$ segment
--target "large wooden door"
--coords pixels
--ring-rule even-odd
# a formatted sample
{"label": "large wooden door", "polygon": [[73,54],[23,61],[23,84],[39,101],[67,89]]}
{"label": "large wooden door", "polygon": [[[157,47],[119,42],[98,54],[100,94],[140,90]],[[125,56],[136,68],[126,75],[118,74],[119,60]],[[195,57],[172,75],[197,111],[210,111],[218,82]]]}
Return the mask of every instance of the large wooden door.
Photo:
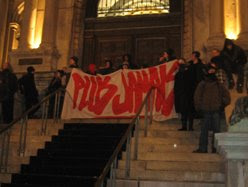
{"label": "large wooden door", "polygon": [[152,15],[135,16],[121,17],[95,18],[86,19],[85,26],[85,32],[83,58],[83,69],[86,70],[89,63],[95,63],[98,67],[103,65],[105,59],[111,59],[116,69],[122,62],[122,56],[125,54],[131,54],[132,62],[138,66],[149,65],[156,65],[162,52],[168,48],[171,48],[175,50],[177,56],[181,56],[182,34],[182,12],[175,12],[170,14]]}

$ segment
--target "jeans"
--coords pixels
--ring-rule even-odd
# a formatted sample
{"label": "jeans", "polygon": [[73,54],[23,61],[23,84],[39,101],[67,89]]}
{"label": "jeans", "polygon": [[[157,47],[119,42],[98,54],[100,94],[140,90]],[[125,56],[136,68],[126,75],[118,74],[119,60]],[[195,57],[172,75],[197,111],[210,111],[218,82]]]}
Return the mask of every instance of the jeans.
{"label": "jeans", "polygon": [[215,133],[221,132],[220,131],[220,111],[212,111],[206,112],[207,111],[203,112],[203,123],[201,125],[201,131],[200,138],[199,149],[202,151],[207,151],[208,149],[208,132],[211,128],[213,131],[212,144],[212,148],[214,148],[214,137]]}

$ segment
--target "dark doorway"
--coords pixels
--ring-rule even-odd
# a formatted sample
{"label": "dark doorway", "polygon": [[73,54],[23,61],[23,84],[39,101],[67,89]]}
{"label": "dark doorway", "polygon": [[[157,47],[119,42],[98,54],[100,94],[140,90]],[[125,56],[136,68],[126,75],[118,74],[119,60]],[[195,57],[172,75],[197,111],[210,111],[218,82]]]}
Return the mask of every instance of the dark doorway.
{"label": "dark doorway", "polygon": [[83,68],[85,71],[90,63],[94,63],[98,66],[102,66],[105,59],[111,59],[116,69],[122,62],[122,56],[125,54],[131,54],[132,63],[139,67],[145,64],[148,65],[154,65],[158,64],[159,58],[163,51],[168,48],[173,48],[175,51],[177,56],[181,56],[182,34],[183,25],[182,0],[171,0],[170,7],[170,13],[166,14],[145,15],[118,17],[112,17],[96,18],[96,0],[90,2],[87,7],[90,11],[86,13],[87,17],[85,21],[85,26],[83,60]]}

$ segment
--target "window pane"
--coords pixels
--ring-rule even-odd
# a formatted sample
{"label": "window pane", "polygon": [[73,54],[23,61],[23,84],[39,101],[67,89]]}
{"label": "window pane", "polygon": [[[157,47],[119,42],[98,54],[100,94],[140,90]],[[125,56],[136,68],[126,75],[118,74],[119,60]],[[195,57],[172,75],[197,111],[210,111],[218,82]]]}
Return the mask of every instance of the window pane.
{"label": "window pane", "polygon": [[156,14],[169,13],[169,0],[100,0],[99,4],[98,5],[98,17],[120,16],[140,15],[147,14]]}

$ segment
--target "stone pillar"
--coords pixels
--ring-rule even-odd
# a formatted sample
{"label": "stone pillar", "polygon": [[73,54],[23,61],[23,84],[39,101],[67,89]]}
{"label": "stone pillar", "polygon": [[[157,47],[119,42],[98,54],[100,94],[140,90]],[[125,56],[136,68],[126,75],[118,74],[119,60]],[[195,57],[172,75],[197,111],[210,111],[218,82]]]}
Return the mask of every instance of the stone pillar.
{"label": "stone pillar", "polygon": [[215,0],[210,2],[210,15],[209,26],[210,28],[209,33],[209,37],[207,42],[207,46],[208,50],[213,50],[211,49],[216,48],[221,49],[223,46],[225,37],[224,30],[224,4],[223,0]]}
{"label": "stone pillar", "polygon": [[32,18],[32,14],[33,4],[34,3],[33,0],[25,0],[24,11],[23,15],[23,19],[21,29],[22,27],[21,33],[19,46],[20,50],[24,50],[29,48],[29,39],[30,23]]}
{"label": "stone pillar", "polygon": [[42,38],[41,47],[46,48],[53,48],[55,44],[55,40],[56,36],[55,34],[56,30],[56,13],[57,9],[56,8],[56,4],[57,0],[46,0],[45,3],[45,14],[44,18],[43,31]]}
{"label": "stone pillar", "polygon": [[240,33],[238,37],[237,43],[238,43],[247,50],[248,50],[248,23],[247,25],[248,19],[248,1],[246,0],[239,0],[239,11],[240,17],[239,15],[240,19]]}
{"label": "stone pillar", "polygon": [[248,124],[247,126],[248,119],[242,119],[241,121],[234,125],[229,127],[229,132],[223,133],[219,133],[215,135],[215,144],[217,148],[217,151],[225,158],[226,166],[226,187],[248,187]]}

